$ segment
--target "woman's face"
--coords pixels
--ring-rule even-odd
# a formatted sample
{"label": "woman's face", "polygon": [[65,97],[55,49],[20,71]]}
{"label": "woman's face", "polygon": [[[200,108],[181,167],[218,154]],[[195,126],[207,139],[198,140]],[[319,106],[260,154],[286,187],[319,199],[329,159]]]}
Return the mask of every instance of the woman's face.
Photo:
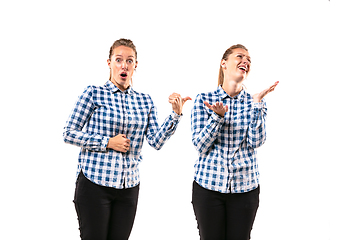
{"label": "woman's face", "polygon": [[114,49],[111,58],[107,60],[111,73],[111,82],[118,87],[122,91],[126,90],[130,85],[131,80],[135,69],[137,67],[137,63],[134,50],[132,48],[124,46],[119,46]]}
{"label": "woman's face", "polygon": [[238,48],[233,50],[232,54],[230,54],[227,60],[222,60],[221,62],[221,66],[222,64],[225,79],[241,80],[241,81],[245,79],[250,70],[251,62],[249,54],[247,51],[241,48]]}

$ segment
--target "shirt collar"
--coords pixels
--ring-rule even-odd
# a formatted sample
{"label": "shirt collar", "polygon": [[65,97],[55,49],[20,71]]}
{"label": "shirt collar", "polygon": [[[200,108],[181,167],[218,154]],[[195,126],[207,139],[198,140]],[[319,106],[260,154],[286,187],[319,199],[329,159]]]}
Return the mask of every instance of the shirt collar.
{"label": "shirt collar", "polygon": [[106,87],[113,93],[115,93],[119,91],[120,92],[126,94],[132,94],[134,91],[132,87],[133,86],[129,86],[129,88],[124,91],[122,91],[109,80],[105,83],[105,87]]}
{"label": "shirt collar", "polygon": [[219,96],[221,99],[222,100],[228,97],[228,98],[239,99],[243,98],[244,97],[244,93],[245,93],[244,89],[237,95],[233,97],[230,97],[224,90],[220,84],[217,89],[217,92]]}

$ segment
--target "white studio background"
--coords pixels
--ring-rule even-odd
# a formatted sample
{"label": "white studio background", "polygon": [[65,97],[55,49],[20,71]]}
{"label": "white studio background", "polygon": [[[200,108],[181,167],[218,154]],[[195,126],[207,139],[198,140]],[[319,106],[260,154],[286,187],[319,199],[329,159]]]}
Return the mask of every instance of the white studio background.
{"label": "white studio background", "polygon": [[[252,94],[279,80],[278,88],[266,98],[268,106],[267,143],[258,150],[261,178],[261,203],[252,233],[252,240],[274,239],[281,240],[351,240],[360,239],[358,228],[360,223],[359,165],[359,102],[356,96],[360,78],[358,71],[360,49],[358,27],[360,20],[356,1],[325,0],[271,1],[143,1],[4,1],[0,3],[1,37],[1,125],[1,170],[0,239],[79,239],[77,218],[72,201],[74,190],[78,148],[63,143],[62,133],[65,122],[78,96],[87,85],[103,85],[108,78],[107,56],[113,41],[122,37],[132,39],[137,47],[139,65],[134,77],[134,89],[151,95],[156,104],[160,124],[172,110],[167,98],[173,91],[195,99],[197,93],[215,90],[219,63],[224,51],[233,44],[241,43],[247,47],[252,57],[252,71],[245,83]],[[143,152],[144,160],[140,165],[141,187],[137,214],[130,239],[183,239],[194,240],[199,239],[191,202],[193,167],[197,154],[191,142],[190,113],[193,101],[186,103],[178,130],[159,152],[144,144]]]}

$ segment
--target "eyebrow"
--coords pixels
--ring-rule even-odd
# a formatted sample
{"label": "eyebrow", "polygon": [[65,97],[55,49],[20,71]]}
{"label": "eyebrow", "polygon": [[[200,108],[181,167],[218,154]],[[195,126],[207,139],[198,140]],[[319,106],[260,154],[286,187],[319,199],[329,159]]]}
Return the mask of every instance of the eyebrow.
{"label": "eyebrow", "polygon": [[[131,55],[129,56],[127,57],[129,58],[135,58],[135,57]],[[123,57],[124,56],[117,54],[119,55],[114,55],[117,56]]]}
{"label": "eyebrow", "polygon": [[249,59],[251,59],[250,55],[245,54],[241,52],[237,52],[236,55],[240,54],[245,56]]}

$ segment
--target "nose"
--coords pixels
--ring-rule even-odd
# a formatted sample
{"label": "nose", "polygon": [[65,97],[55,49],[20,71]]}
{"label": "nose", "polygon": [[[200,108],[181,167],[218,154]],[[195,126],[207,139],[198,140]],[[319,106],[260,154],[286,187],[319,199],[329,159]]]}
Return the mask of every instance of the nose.
{"label": "nose", "polygon": [[121,66],[121,68],[125,70],[127,67],[126,61],[122,61]]}
{"label": "nose", "polygon": [[242,59],[242,63],[247,64],[249,63],[247,58],[244,56]]}

